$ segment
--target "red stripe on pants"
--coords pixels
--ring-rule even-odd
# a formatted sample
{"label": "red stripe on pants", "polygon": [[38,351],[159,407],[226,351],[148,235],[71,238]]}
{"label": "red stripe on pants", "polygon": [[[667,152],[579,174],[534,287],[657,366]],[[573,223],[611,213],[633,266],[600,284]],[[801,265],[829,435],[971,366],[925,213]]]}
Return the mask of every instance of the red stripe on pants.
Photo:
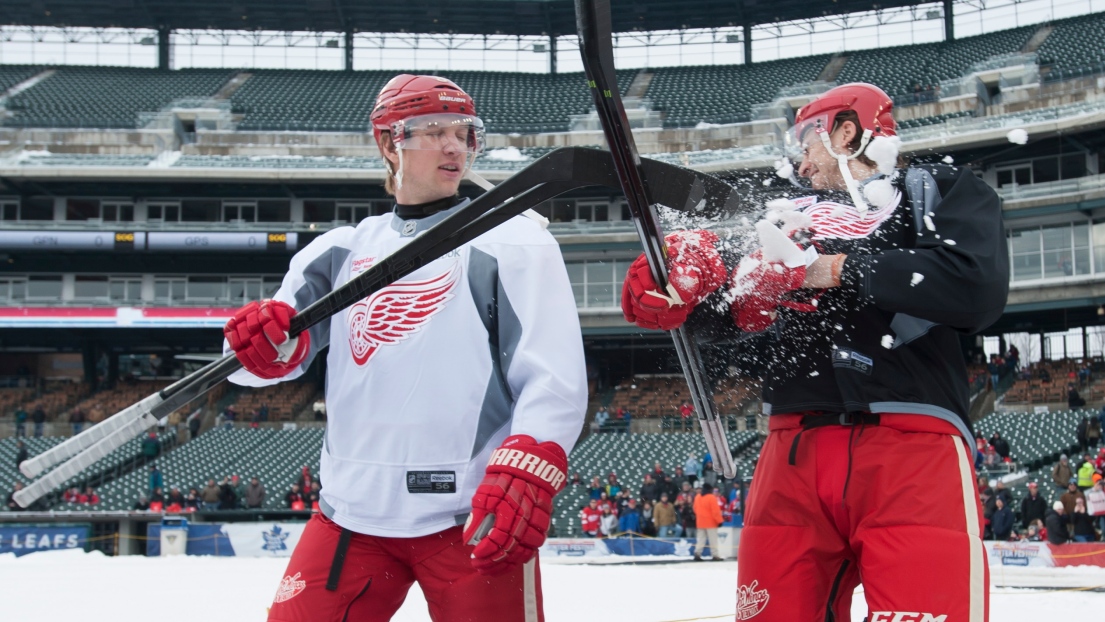
{"label": "red stripe on pants", "polygon": [[[411,585],[417,581],[427,600],[431,619],[437,622],[479,622],[483,621],[526,622],[526,581],[524,566],[516,566],[508,572],[494,576],[479,575],[471,566],[470,557],[473,547],[461,543],[461,526],[419,538],[386,538],[353,533],[336,591],[324,589],[342,529],[320,513],[309,521],[291,557],[283,582],[269,613],[269,622],[383,622],[389,620],[402,604]],[[539,565],[534,559],[530,611],[537,610],[534,620],[543,621]]]}
{"label": "red stripe on pants", "polygon": [[[906,414],[882,414],[880,425],[819,427],[802,432],[793,466],[787,458],[800,427],[801,415],[775,415],[755,473],[738,558],[738,620],[793,622],[797,621],[850,620],[852,590],[862,581],[872,620],[929,619],[951,622],[985,622],[988,614],[988,570],[981,538],[981,514],[973,469],[964,440],[953,425],[932,417]],[[916,617],[893,617],[899,612],[917,612]]]}

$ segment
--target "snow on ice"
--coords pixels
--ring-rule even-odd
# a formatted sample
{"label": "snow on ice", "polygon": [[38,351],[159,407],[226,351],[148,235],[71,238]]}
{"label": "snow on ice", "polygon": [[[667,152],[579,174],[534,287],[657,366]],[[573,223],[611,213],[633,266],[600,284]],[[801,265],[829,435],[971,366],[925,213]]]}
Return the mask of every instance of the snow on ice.
{"label": "snow on ice", "polygon": [[510,146],[504,148],[494,149],[489,151],[484,155],[488,159],[502,161],[527,161],[530,159],[522,154],[517,147]]}
{"label": "snow on ice", "polygon": [[1027,143],[1028,137],[1027,131],[1021,128],[1011,129],[1007,134],[1007,138],[1009,142],[1014,144],[1023,145]]}
{"label": "snow on ice", "polygon": [[[197,615],[195,608],[165,605],[194,602],[200,592],[210,619],[262,622],[286,567],[287,559],[219,557],[106,557],[99,553],[70,550],[24,556],[0,555],[0,581],[5,587],[2,619],[6,622],[37,622],[70,619],[78,609],[82,622],[194,622]],[[736,607],[737,564],[733,562],[698,564],[691,562],[626,565],[565,563],[555,558],[541,559],[545,615],[551,621],[592,619],[633,620],[637,622],[669,622],[699,619],[732,620]],[[1105,594],[1077,590],[1105,585],[1105,569],[1095,567],[1049,568],[991,566],[990,619],[996,622],[1034,622],[1057,619],[1096,620],[1105,606]],[[425,598],[416,584],[393,619],[397,622],[429,622]],[[851,622],[861,622],[867,614],[862,585],[853,596]],[[593,591],[595,584],[622,596],[612,600],[580,598]],[[662,584],[669,594],[694,594],[695,598],[654,598],[656,585]],[[65,597],[59,602],[59,588]]]}

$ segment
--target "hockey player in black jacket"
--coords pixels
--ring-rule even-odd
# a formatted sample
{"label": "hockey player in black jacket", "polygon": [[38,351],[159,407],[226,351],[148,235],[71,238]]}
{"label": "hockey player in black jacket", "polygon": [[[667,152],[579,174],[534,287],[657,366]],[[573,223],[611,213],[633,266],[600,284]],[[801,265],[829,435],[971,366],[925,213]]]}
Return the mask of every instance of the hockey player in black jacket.
{"label": "hockey player in black jacket", "polygon": [[[744,256],[725,285],[724,259],[711,232],[681,232],[669,236],[670,292],[658,293],[642,257],[630,267],[622,295],[626,318],[644,327],[670,329],[685,322],[696,303],[707,301],[692,321],[716,323],[715,302],[722,299],[729,330],[774,334],[760,348],[764,372],[764,411],[770,415],[770,431],[753,482],[740,549],[737,620],[850,620],[851,595],[862,580],[872,619],[987,620],[987,569],[969,423],[967,375],[958,336],[983,330],[1002,314],[1008,291],[1008,257],[998,196],[968,169],[945,166],[900,167],[891,99],[870,84],[849,84],[827,91],[798,112],[792,137],[803,158],[797,173],[813,186],[755,225],[762,247]],[[832,191],[849,199],[831,201]]]}

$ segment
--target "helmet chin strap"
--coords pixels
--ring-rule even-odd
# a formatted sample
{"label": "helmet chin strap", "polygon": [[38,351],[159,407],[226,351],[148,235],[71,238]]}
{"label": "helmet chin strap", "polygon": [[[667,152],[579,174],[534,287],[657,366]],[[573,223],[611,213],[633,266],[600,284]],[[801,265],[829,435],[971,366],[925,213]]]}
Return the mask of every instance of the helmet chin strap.
{"label": "helmet chin strap", "polygon": [[862,154],[871,139],[872,131],[867,128],[862,134],[860,147],[854,154],[850,155],[837,153],[832,146],[828,132],[823,131],[819,132],[820,139],[827,151],[835,158],[849,193],[861,217],[865,217],[869,207],[862,195],[858,184],[851,173],[848,163]]}
{"label": "helmet chin strap", "polygon": [[395,143],[396,151],[398,159],[398,164],[393,172],[393,175],[395,179],[395,189],[398,190],[402,187],[403,153],[403,148],[397,143]]}

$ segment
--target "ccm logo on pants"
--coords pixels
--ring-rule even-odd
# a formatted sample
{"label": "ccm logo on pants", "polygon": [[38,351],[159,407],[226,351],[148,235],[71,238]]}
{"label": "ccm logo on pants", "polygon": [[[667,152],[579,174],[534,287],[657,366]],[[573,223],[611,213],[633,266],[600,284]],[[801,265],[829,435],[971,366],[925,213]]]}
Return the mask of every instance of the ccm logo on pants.
{"label": "ccm logo on pants", "polygon": [[946,622],[947,618],[946,614],[940,615],[918,612],[871,612],[870,622]]}

